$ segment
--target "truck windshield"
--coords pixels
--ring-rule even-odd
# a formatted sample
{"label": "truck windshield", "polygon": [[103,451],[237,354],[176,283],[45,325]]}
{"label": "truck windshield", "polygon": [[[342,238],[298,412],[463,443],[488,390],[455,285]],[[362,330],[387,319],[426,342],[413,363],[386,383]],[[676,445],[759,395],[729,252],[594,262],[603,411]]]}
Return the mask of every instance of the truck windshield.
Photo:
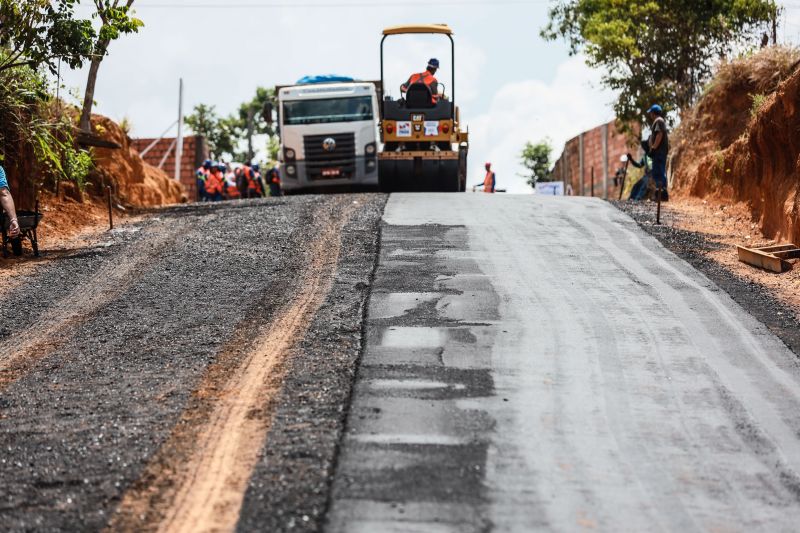
{"label": "truck windshield", "polygon": [[373,113],[372,98],[368,96],[347,98],[289,101],[283,103],[283,125],[300,125],[326,123],[343,122],[368,121],[373,120]]}

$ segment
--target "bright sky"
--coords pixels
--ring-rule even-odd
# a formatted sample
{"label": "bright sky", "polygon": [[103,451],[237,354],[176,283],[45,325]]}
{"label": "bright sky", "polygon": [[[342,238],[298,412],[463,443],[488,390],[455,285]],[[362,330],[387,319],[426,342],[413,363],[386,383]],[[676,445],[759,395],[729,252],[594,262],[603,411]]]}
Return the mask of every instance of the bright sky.
{"label": "bright sky", "polygon": [[[529,190],[519,174],[518,154],[526,141],[552,140],[557,156],[566,140],[613,117],[610,104],[614,96],[598,87],[599,74],[587,68],[580,57],[569,57],[564,43],[543,42],[538,31],[546,24],[548,0],[264,0],[135,0],[136,15],[146,23],[140,33],[114,42],[100,69],[95,97],[97,104],[95,111],[119,120],[126,117],[133,123],[133,136],[156,136],[176,120],[178,78],[184,78],[186,112],[199,103],[214,105],[221,114],[228,114],[253,96],[256,87],[292,83],[306,74],[336,73],[362,79],[380,78],[379,45],[383,27],[407,23],[447,23],[454,29],[456,44],[456,101],[471,132],[470,185],[482,181],[484,161],[493,161],[498,177],[498,187],[517,193]],[[397,37],[388,42],[386,57],[389,89],[401,83],[408,74],[422,70],[431,56],[439,57],[443,66],[437,77],[450,88],[451,67],[447,42],[421,37]],[[789,39],[800,33],[800,10],[790,6],[784,34]],[[64,73],[65,84],[84,90],[86,71]],[[788,0],[787,6],[800,5],[796,0]]]}

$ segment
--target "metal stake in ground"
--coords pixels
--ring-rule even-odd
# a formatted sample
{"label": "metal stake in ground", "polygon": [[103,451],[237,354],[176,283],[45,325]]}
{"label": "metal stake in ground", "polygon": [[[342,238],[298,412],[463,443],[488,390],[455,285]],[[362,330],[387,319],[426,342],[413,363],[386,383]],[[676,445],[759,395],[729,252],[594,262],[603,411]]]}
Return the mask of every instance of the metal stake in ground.
{"label": "metal stake in ground", "polygon": [[657,201],[657,210],[656,225],[660,225],[661,224],[660,220],[661,208],[662,195],[662,191],[661,187],[656,189]]}
{"label": "metal stake in ground", "polygon": [[112,197],[112,190],[111,186],[107,186],[107,194],[108,208],[109,220],[110,230],[114,230],[113,220]]}
{"label": "metal stake in ground", "polygon": [[594,167],[591,167],[591,196],[594,197]]}

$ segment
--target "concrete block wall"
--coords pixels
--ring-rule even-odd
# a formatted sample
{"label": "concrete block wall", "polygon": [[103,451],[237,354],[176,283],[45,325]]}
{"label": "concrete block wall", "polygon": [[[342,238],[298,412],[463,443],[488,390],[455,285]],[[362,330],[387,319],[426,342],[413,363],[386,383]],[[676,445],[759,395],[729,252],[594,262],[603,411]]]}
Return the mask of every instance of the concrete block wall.
{"label": "concrete block wall", "polygon": [[[209,153],[206,141],[202,136],[186,136],[184,140],[183,154],[181,164],[180,179],[190,199],[196,198],[197,193],[195,172],[205,159],[209,158]],[[146,162],[157,167],[175,140],[175,138],[162,138],[143,158]],[[173,149],[167,158],[162,168],[170,177],[174,177],[176,151]],[[132,140],[133,147],[140,153],[156,139],[149,138],[141,138]]]}
{"label": "concrete block wall", "polygon": [[[630,146],[628,137],[617,128],[616,120],[597,127],[567,141],[561,154],[554,167],[553,172],[556,179],[565,181],[569,189],[571,185],[573,195],[592,196],[591,175],[594,167],[594,196],[605,197],[603,188],[604,166],[607,166],[607,197],[616,198],[619,194],[619,187],[614,186],[613,178],[617,170],[622,165],[620,157],[630,151],[635,155],[638,151]],[[581,175],[581,146],[583,150],[583,172]],[[607,134],[607,144],[603,139]]]}

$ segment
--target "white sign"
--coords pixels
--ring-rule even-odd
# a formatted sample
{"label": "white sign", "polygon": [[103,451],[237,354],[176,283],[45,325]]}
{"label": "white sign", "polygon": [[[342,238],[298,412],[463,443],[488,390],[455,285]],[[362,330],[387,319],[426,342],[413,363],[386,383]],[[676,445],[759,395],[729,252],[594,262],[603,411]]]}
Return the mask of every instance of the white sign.
{"label": "white sign", "polygon": [[536,182],[536,193],[541,195],[560,196],[564,196],[564,183],[559,181],[557,182]]}
{"label": "white sign", "polygon": [[426,121],[424,124],[425,132],[425,136],[439,136],[439,121]]}
{"label": "white sign", "polygon": [[403,121],[401,122],[397,122],[397,137],[412,137],[412,123],[408,121]]}

